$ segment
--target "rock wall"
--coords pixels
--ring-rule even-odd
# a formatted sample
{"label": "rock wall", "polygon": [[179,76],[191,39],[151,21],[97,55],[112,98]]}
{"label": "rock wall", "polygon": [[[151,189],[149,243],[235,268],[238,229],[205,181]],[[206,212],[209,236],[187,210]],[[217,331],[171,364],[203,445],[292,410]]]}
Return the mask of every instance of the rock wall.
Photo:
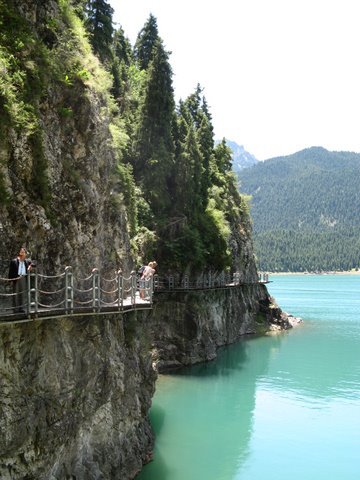
{"label": "rock wall", "polygon": [[134,478],[151,451],[153,439],[147,416],[153,394],[156,375],[152,367],[148,331],[141,312],[124,315],[41,321],[11,325],[0,325],[0,479],[5,480],[118,479],[125,480]]}
{"label": "rock wall", "polygon": [[260,284],[252,284],[220,289],[200,291],[165,293],[155,293],[154,309],[151,315],[151,325],[153,333],[153,356],[159,372],[165,372],[172,369],[214,359],[218,347],[236,342],[245,335],[249,334],[264,333],[272,328],[285,329],[291,328],[287,316],[274,304],[274,300],[270,297],[265,286]]}
{"label": "rock wall", "polygon": [[[111,133],[112,114],[107,85],[110,81],[98,60],[91,52],[83,53],[84,48],[74,29],[69,28],[69,20],[57,1],[29,0],[8,0],[0,9],[8,10],[12,22],[16,20],[26,33],[29,45],[20,59],[29,57],[20,74],[30,82],[35,73],[42,78],[41,92],[34,92],[29,108],[36,113],[36,134],[29,128],[14,128],[13,123],[4,124],[0,142],[0,172],[9,200],[6,204],[0,201],[0,240],[2,247],[0,253],[0,276],[5,274],[9,260],[17,254],[20,246],[25,244],[42,273],[54,274],[69,264],[86,277],[95,266],[105,271],[120,269],[130,272],[133,266],[129,236],[128,215],[123,197],[114,194],[115,175],[117,160]],[[44,199],[37,191],[39,182],[47,183],[48,197]],[[41,47],[39,55],[31,50],[37,41]],[[39,171],[38,162],[43,162],[43,170]],[[85,72],[85,77],[79,76],[79,71]],[[14,26],[14,43],[17,32]],[[20,18],[24,19],[26,26],[22,24]]]}

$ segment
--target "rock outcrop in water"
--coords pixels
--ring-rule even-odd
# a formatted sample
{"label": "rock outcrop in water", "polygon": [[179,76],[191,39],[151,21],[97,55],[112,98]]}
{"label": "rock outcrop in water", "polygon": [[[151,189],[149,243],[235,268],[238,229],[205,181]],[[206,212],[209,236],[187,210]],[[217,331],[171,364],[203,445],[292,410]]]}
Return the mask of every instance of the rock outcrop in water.
{"label": "rock outcrop in water", "polygon": [[167,293],[158,293],[155,298],[154,310],[152,315],[151,327],[153,331],[153,352],[154,360],[158,370],[162,372],[204,361],[214,360],[216,353],[218,347],[234,343],[246,335],[258,333],[262,334],[271,329],[285,330],[291,327],[287,317],[269,295],[265,286],[258,284],[251,284],[216,290]]}

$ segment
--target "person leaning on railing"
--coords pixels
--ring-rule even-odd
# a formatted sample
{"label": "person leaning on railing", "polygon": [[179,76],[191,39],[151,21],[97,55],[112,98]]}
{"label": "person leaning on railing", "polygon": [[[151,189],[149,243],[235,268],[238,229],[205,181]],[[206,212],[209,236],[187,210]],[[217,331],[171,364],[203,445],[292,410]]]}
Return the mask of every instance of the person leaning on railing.
{"label": "person leaning on railing", "polygon": [[141,299],[145,299],[145,292],[146,282],[150,280],[150,278],[154,275],[156,266],[157,266],[157,262],[156,261],[152,261],[144,268],[141,279],[140,280],[140,297]]}
{"label": "person leaning on railing", "polygon": [[26,303],[26,275],[30,272],[32,267],[31,260],[26,259],[27,253],[26,249],[21,246],[18,256],[10,261],[9,268],[9,279],[13,279],[12,282],[14,296],[13,297],[13,304],[14,312],[25,312],[24,307]]}

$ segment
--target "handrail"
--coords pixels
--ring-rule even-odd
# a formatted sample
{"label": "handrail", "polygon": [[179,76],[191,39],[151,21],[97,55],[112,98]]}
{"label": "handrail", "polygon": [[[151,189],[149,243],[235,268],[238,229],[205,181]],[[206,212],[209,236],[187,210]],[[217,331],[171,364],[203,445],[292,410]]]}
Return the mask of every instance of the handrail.
{"label": "handrail", "polygon": [[[134,270],[128,277],[123,275],[121,270],[117,271],[114,278],[104,278],[97,268],[93,269],[90,276],[83,278],[75,276],[71,266],[66,266],[63,273],[56,275],[45,275],[33,271],[24,278],[17,277],[16,279],[0,278],[0,322],[26,318],[31,319],[84,314],[91,315],[102,313],[113,313],[136,309],[152,308],[154,292],[201,290],[224,288],[263,283],[268,283],[268,274],[260,274],[256,282],[246,282],[241,273],[237,272],[231,274],[223,272],[218,274],[212,273],[202,274],[193,279],[187,275],[170,275],[161,277],[156,274],[148,280],[140,280]],[[22,282],[17,288],[13,288],[15,282]]]}
{"label": "handrail", "polygon": [[211,273],[203,274],[191,279],[188,275],[169,275],[161,277],[155,273],[154,278],[154,292],[164,291],[203,290],[221,288],[227,288],[242,285],[247,285],[264,284],[269,283],[269,278],[267,273],[263,273],[259,274],[256,282],[250,282],[244,279],[243,274],[239,272],[236,272],[231,275],[230,273],[223,272],[215,274],[210,272]]}
{"label": "handrail", "polygon": [[[73,272],[71,266],[67,266],[61,275],[45,275],[33,271],[24,278],[18,277],[14,279],[0,278],[0,321],[10,321],[18,319],[32,319],[56,316],[123,312],[130,309],[142,309],[152,308],[153,277],[146,281],[142,287],[146,293],[144,300],[139,295],[139,288],[135,272],[131,273],[130,277],[123,277],[121,270],[117,271],[115,277],[111,279],[103,277],[95,267],[89,276],[84,278],[76,277]],[[17,281],[23,282],[15,287]]]}

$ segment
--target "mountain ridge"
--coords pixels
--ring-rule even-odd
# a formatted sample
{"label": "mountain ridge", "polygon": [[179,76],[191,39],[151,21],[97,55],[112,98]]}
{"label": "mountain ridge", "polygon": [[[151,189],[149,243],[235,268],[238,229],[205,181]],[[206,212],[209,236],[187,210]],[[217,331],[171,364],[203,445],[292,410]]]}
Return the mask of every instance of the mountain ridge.
{"label": "mountain ridge", "polygon": [[[357,267],[360,261],[356,258],[357,236],[360,232],[358,214],[360,210],[360,195],[357,182],[360,174],[360,154],[353,152],[331,152],[321,147],[311,147],[287,156],[270,159],[243,170],[239,173],[240,191],[251,196],[251,209],[256,249],[260,268],[268,270],[282,269],[286,271],[290,269],[305,270],[313,267],[317,269],[334,268],[328,256],[330,243],[336,269],[347,269]],[[316,259],[309,264],[306,257],[311,257],[313,251],[317,252]],[[346,253],[342,251],[341,244],[351,245]],[[351,241],[345,239],[347,228],[351,235]],[[343,261],[335,261],[335,257],[341,257]],[[323,242],[319,242],[319,235],[324,237]]]}
{"label": "mountain ridge", "polygon": [[[232,140],[226,139],[226,145],[231,149],[232,153],[232,166],[235,173],[239,173],[242,169],[250,167],[258,163],[259,162],[254,155],[249,152],[243,146]],[[220,143],[220,141],[216,140],[216,144]]]}

